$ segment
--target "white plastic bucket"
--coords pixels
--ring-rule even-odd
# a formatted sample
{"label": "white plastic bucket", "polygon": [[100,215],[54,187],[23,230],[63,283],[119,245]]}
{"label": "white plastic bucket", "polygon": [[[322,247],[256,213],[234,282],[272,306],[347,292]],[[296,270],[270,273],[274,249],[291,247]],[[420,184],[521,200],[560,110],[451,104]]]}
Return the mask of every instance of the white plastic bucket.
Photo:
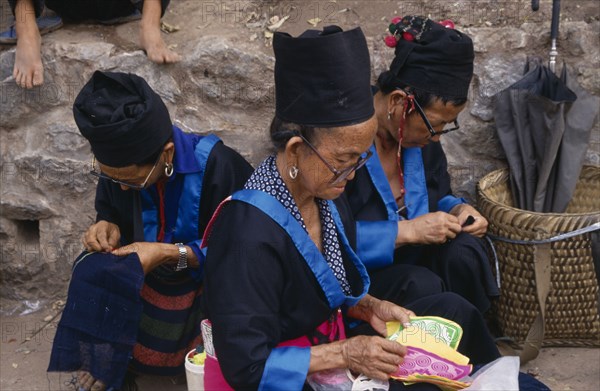
{"label": "white plastic bucket", "polygon": [[204,391],[204,365],[197,365],[189,361],[188,358],[195,354],[196,349],[192,349],[186,356],[185,361],[185,365],[187,384],[188,391]]}

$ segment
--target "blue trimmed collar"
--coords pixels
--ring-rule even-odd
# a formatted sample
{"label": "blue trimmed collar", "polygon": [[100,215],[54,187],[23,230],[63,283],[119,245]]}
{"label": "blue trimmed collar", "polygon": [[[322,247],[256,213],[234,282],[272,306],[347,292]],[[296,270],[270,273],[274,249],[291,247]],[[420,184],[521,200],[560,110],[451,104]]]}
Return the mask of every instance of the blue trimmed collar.
{"label": "blue trimmed collar", "polygon": [[175,173],[180,174],[186,174],[200,172],[201,168],[195,157],[195,148],[200,138],[198,135],[186,133],[174,125],[173,126],[173,142],[175,146],[175,154],[173,160]]}

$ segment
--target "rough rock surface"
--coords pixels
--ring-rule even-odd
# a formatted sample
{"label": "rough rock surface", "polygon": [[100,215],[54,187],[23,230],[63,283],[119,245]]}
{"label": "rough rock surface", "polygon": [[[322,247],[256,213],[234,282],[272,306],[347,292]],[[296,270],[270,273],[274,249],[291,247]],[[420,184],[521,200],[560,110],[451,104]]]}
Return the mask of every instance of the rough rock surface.
{"label": "rough rock surface", "polygon": [[[489,171],[507,165],[495,131],[492,96],[519,79],[528,55],[539,55],[546,59],[549,51],[549,9],[537,15],[518,2],[477,1],[438,2],[426,1],[405,2],[401,10],[396,1],[286,1],[248,2],[186,0],[173,3],[164,20],[183,29],[165,37],[167,43],[184,56],[183,63],[166,66],[153,65],[136,46],[137,24],[133,23],[112,27],[89,24],[69,25],[44,37],[42,50],[45,67],[45,85],[29,91],[21,90],[11,77],[15,48],[4,48],[0,55],[0,153],[1,208],[0,227],[0,297],[16,300],[63,297],[72,262],[81,249],[80,236],[94,220],[93,203],[95,182],[88,174],[91,151],[73,123],[71,107],[74,97],[95,69],[134,72],[145,78],[164,99],[170,110],[173,121],[185,130],[205,134],[213,131],[256,166],[270,149],[266,130],[274,111],[273,58],[266,32],[273,16],[292,15],[280,29],[295,35],[309,27],[307,19],[321,18],[319,25],[338,24],[346,28],[361,25],[367,36],[372,55],[373,78],[388,65],[394,53],[381,42],[387,22],[395,14],[412,13],[430,14],[437,19],[451,18],[474,39],[476,51],[475,73],[468,106],[460,116],[461,130],[443,138],[456,193],[473,200],[476,182]],[[567,5],[562,18],[559,43],[559,60],[567,63],[582,86],[595,95],[600,95],[600,48],[598,35],[600,14],[596,1]],[[586,160],[588,164],[600,164],[600,130],[596,122]]]}

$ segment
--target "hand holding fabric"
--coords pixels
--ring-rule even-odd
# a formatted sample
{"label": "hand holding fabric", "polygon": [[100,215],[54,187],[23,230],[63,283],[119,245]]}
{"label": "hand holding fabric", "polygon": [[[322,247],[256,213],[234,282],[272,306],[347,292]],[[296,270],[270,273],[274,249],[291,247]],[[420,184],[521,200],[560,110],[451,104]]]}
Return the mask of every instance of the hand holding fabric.
{"label": "hand holding fabric", "polygon": [[348,316],[369,322],[373,329],[383,336],[387,336],[386,321],[398,321],[404,324],[410,323],[410,317],[416,316],[413,312],[390,302],[377,299],[372,296],[367,294],[356,306],[349,308],[348,312]]}
{"label": "hand holding fabric", "polygon": [[95,251],[104,252],[108,252],[112,251],[119,246],[120,236],[120,229],[116,224],[101,220],[89,227],[83,236],[82,242],[86,250],[90,252]]}
{"label": "hand holding fabric", "polygon": [[178,255],[177,251],[177,247],[170,244],[147,242],[136,242],[112,251],[112,254],[118,256],[124,256],[133,253],[137,253],[145,275],[153,269],[163,263],[172,260],[176,260]]}
{"label": "hand holding fabric", "polygon": [[406,347],[396,342],[377,336],[357,336],[343,341],[342,354],[348,368],[352,371],[357,373],[361,373],[373,379],[387,380],[398,368],[407,352]]}
{"label": "hand holding fabric", "polygon": [[428,213],[410,220],[399,221],[398,226],[398,235],[402,240],[397,239],[397,243],[406,244],[442,244],[450,239],[454,239],[458,233],[462,230],[460,223],[457,217],[444,212],[436,212],[432,213]]}
{"label": "hand holding fabric", "polygon": [[[449,213],[457,217],[460,225],[462,226],[462,232],[468,233],[478,237],[483,237],[487,231],[488,222],[475,208],[468,204],[459,204],[454,207]],[[466,225],[465,224],[469,216],[472,216],[474,220],[472,224]]]}

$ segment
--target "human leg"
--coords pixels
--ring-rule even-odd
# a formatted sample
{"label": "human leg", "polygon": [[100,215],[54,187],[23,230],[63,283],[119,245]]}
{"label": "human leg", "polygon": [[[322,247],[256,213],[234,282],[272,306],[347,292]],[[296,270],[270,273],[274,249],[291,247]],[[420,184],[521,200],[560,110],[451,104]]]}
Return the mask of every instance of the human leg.
{"label": "human leg", "polygon": [[463,297],[478,308],[482,314],[488,311],[491,305],[491,298],[499,296],[499,291],[493,276],[484,240],[469,234],[461,233],[454,239],[442,245],[427,246],[421,258],[420,264],[427,267],[441,277],[447,290],[458,294]]}
{"label": "human leg", "polygon": [[180,61],[181,57],[176,53],[170,50],[166,45],[161,36],[160,21],[168,2],[164,0],[143,0],[142,18],[140,25],[140,46],[145,50],[147,55],[150,60],[156,63],[172,63]]}
{"label": "human leg", "polygon": [[398,305],[402,306],[423,297],[440,293],[444,291],[443,283],[439,276],[426,268],[418,266],[401,264],[395,264],[376,270],[370,270],[369,274],[371,281],[369,292],[371,295],[380,299],[390,301]]}
{"label": "human leg", "polygon": [[36,21],[36,16],[41,13],[40,6],[41,1],[27,0],[16,0],[14,3],[15,27],[17,38],[17,43],[13,73],[16,82],[20,87],[29,89],[43,84],[43,67],[41,57],[41,36]]}

